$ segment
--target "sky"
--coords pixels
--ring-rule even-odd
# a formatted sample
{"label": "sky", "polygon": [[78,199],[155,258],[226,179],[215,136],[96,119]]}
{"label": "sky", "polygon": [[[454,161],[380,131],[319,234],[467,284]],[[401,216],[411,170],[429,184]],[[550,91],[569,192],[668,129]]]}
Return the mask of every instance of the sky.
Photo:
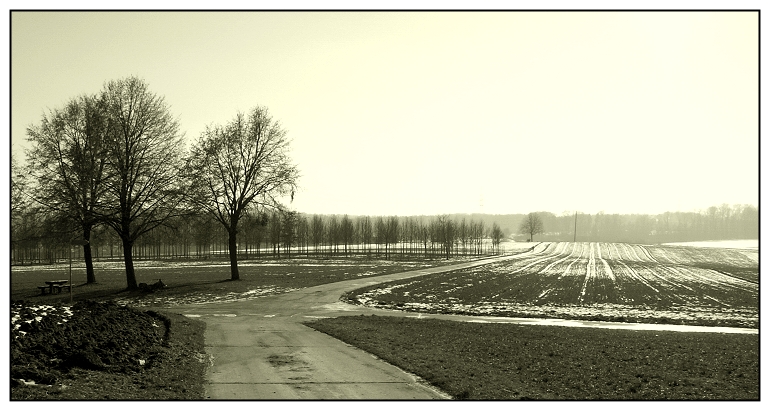
{"label": "sky", "polygon": [[23,158],[26,128],[79,94],[99,92],[105,82],[135,75],[145,80],[153,92],[164,97],[190,144],[208,125],[222,124],[258,105],[265,106],[292,139],[292,158],[302,174],[292,208],[303,213],[366,215],[430,215],[446,213],[526,213],[534,211],[597,213],[661,213],[667,211],[698,211],[720,203],[759,205],[759,33],[757,12],[424,11],[148,12],[13,12],[10,17],[10,146],[15,156]]}

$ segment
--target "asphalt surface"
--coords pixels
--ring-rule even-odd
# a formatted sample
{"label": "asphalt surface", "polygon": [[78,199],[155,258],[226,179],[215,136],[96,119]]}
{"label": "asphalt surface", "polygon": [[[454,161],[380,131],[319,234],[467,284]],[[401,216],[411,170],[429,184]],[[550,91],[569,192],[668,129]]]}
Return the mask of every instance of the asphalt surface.
{"label": "asphalt surface", "polygon": [[365,314],[418,316],[417,314],[369,308],[342,303],[339,299],[345,292],[369,285],[422,275],[460,269],[523,256],[519,254],[458,264],[374,277],[351,280],[311,287],[284,294],[262,297],[252,300],[167,307],[171,311],[206,321],[205,348],[211,363],[207,370],[206,398],[244,400],[311,399],[420,400],[452,398],[418,378],[365,352],[301,324],[318,318]]}
{"label": "asphalt surface", "polygon": [[487,317],[412,313],[393,310],[385,310],[347,304],[338,300],[343,293],[366,286],[395,280],[477,266],[507,259],[529,256],[530,252],[452,265],[320,285],[282,294],[241,301],[171,306],[167,310],[203,320],[207,325],[204,337],[206,353],[210,359],[207,375],[206,398],[220,400],[281,400],[285,399],[312,400],[328,399],[395,400],[451,399],[451,397],[416,377],[363,351],[301,324],[318,318],[368,314],[447,319],[459,321],[491,322],[627,329],[650,329],[693,332],[741,332],[756,333],[757,330],[708,327],[618,323],[547,319]]}

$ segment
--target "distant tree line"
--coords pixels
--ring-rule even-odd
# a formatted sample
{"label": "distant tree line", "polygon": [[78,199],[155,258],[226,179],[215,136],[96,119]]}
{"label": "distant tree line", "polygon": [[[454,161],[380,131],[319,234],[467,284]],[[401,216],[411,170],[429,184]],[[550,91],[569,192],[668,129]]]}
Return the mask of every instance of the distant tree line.
{"label": "distant tree line", "polygon": [[[536,213],[542,221],[544,229],[542,234],[536,237],[540,241],[596,241],[652,244],[674,242],[746,239],[759,239],[759,209],[751,205],[733,205],[723,204],[695,212],[667,212],[653,215],[645,214],[608,214],[601,212],[596,214],[572,213],[566,212],[558,216],[549,212]],[[521,221],[525,216],[494,216],[504,223],[510,221]],[[526,237],[514,237],[520,241]]]}

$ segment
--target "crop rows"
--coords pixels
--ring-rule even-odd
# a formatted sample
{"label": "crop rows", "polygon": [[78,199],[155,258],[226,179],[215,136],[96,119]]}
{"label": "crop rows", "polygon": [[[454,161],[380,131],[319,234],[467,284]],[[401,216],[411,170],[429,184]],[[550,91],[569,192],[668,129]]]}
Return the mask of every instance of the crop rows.
{"label": "crop rows", "polygon": [[660,320],[668,322],[724,324],[755,326],[758,319],[758,263],[739,251],[608,243],[540,243],[533,251],[498,263],[410,280],[406,283],[393,283],[365,290],[352,300],[367,303],[421,310],[491,315],[560,317],[644,321]]}

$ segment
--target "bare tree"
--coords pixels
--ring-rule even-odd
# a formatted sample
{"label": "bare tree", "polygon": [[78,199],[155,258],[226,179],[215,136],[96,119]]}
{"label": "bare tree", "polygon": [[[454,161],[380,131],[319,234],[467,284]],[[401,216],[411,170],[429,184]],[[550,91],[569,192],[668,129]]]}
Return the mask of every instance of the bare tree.
{"label": "bare tree", "polygon": [[296,231],[300,254],[303,246],[307,257],[309,255],[309,247],[308,245],[310,236],[309,227],[309,223],[306,215],[302,214],[298,214],[297,221],[297,227]]}
{"label": "bare tree", "polygon": [[329,246],[329,254],[336,254],[338,251],[338,245],[340,241],[340,224],[336,215],[332,215],[328,217],[326,224],[327,234],[326,235]]}
{"label": "bare tree", "polygon": [[66,217],[79,231],[78,236],[83,242],[83,247],[86,270],[86,283],[96,283],[91,248],[91,232],[99,222],[96,209],[103,200],[106,187],[104,180],[106,176],[105,167],[106,163],[105,142],[108,122],[104,97],[84,95],[69,101],[63,109],[50,111],[48,115],[44,115],[40,125],[27,127],[28,141],[33,144],[28,153],[28,173],[35,183],[34,198],[36,202],[46,208],[49,212]]}
{"label": "bare tree", "polygon": [[471,221],[469,226],[471,241],[474,246],[474,254],[483,254],[483,242],[485,234],[485,224],[483,220],[477,221],[479,222]]}
{"label": "bare tree", "polygon": [[425,257],[429,256],[428,255],[428,244],[431,239],[431,231],[430,226],[425,223],[425,222],[420,220],[418,230],[418,238],[420,242],[423,246],[423,252]]}
{"label": "bare tree", "polygon": [[108,132],[104,143],[106,159],[105,200],[100,208],[104,220],[120,237],[123,247],[128,289],[138,289],[133,263],[133,245],[140,236],[167,222],[171,218],[179,214],[180,192],[179,184],[183,143],[177,120],[173,118],[163,98],[151,92],[145,82],[135,77],[108,82],[103,91],[103,97],[108,117]]}
{"label": "bare tree", "polygon": [[28,210],[28,202],[26,199],[27,181],[26,174],[17,163],[17,158],[11,155],[11,222],[10,221],[11,236],[12,258],[15,259],[15,252],[25,225],[26,215],[26,210]]}
{"label": "bare tree", "polygon": [[352,244],[353,240],[354,229],[354,225],[351,219],[350,219],[346,213],[341,219],[339,228],[341,240],[343,241],[345,254],[348,255],[348,246]]}
{"label": "bare tree", "polygon": [[397,216],[389,216],[385,222],[385,233],[386,255],[386,259],[388,255],[388,245],[393,243],[393,248],[395,249],[399,239],[400,224]]}
{"label": "bare tree", "polygon": [[413,254],[413,243],[415,239],[416,235],[415,222],[413,218],[407,217],[402,220],[400,234],[400,238],[402,253],[404,253],[405,247],[409,254]]}
{"label": "bare tree", "polygon": [[280,256],[280,245],[282,226],[282,222],[278,211],[274,211],[271,215],[269,222],[269,229],[270,241],[272,245],[273,249],[273,256]]}
{"label": "bare tree", "polygon": [[288,194],[293,199],[299,174],[289,157],[289,140],[278,122],[273,120],[265,107],[256,107],[246,114],[238,113],[235,118],[224,126],[207,127],[193,147],[187,161],[187,170],[193,193],[193,203],[206,210],[227,229],[232,280],[238,280],[237,249],[238,223],[248,208],[256,205],[278,209],[282,208],[279,199]]}
{"label": "bare tree", "polygon": [[449,259],[457,236],[457,230],[456,223],[450,219],[448,215],[439,215],[434,221],[433,225],[435,242],[440,244],[445,254],[446,259]]}
{"label": "bare tree", "polygon": [[199,256],[203,253],[207,258],[210,253],[212,243],[214,240],[214,222],[211,216],[207,214],[194,214],[191,219],[193,224],[193,239],[196,244],[196,255]]}
{"label": "bare tree", "polygon": [[499,252],[500,250],[500,243],[504,236],[503,231],[497,223],[493,223],[492,227],[490,231],[490,239],[491,237],[493,247]]}
{"label": "bare tree", "polygon": [[463,252],[467,255],[467,246],[469,242],[470,234],[470,229],[467,222],[463,217],[458,225],[458,237],[463,247]]}
{"label": "bare tree", "polygon": [[317,255],[318,253],[319,245],[323,242],[325,230],[325,226],[323,218],[321,216],[316,214],[311,218],[310,225],[310,236],[314,246],[314,250]]}
{"label": "bare tree", "polygon": [[286,254],[289,255],[291,251],[291,247],[297,244],[298,237],[297,233],[298,213],[295,211],[286,210],[281,213],[281,221],[282,219],[280,234],[281,232],[281,241],[283,242]]}
{"label": "bare tree", "polygon": [[371,245],[373,237],[373,230],[372,221],[370,216],[363,216],[358,218],[358,223],[361,243],[365,246],[367,250],[367,254],[371,254]]}
{"label": "bare tree", "polygon": [[387,257],[387,232],[386,221],[383,216],[377,216],[373,223],[373,236],[377,244],[377,255],[379,258],[379,255],[381,244],[386,244],[386,259]]}
{"label": "bare tree", "polygon": [[537,213],[529,213],[522,221],[519,228],[519,232],[522,234],[527,234],[530,236],[529,241],[532,241],[534,235],[544,233],[544,228],[543,223],[540,217]]}
{"label": "bare tree", "polygon": [[11,199],[10,197],[12,215],[22,211],[27,207],[27,202],[25,198],[27,186],[27,176],[24,170],[19,166],[16,156],[15,158],[11,152]]}

